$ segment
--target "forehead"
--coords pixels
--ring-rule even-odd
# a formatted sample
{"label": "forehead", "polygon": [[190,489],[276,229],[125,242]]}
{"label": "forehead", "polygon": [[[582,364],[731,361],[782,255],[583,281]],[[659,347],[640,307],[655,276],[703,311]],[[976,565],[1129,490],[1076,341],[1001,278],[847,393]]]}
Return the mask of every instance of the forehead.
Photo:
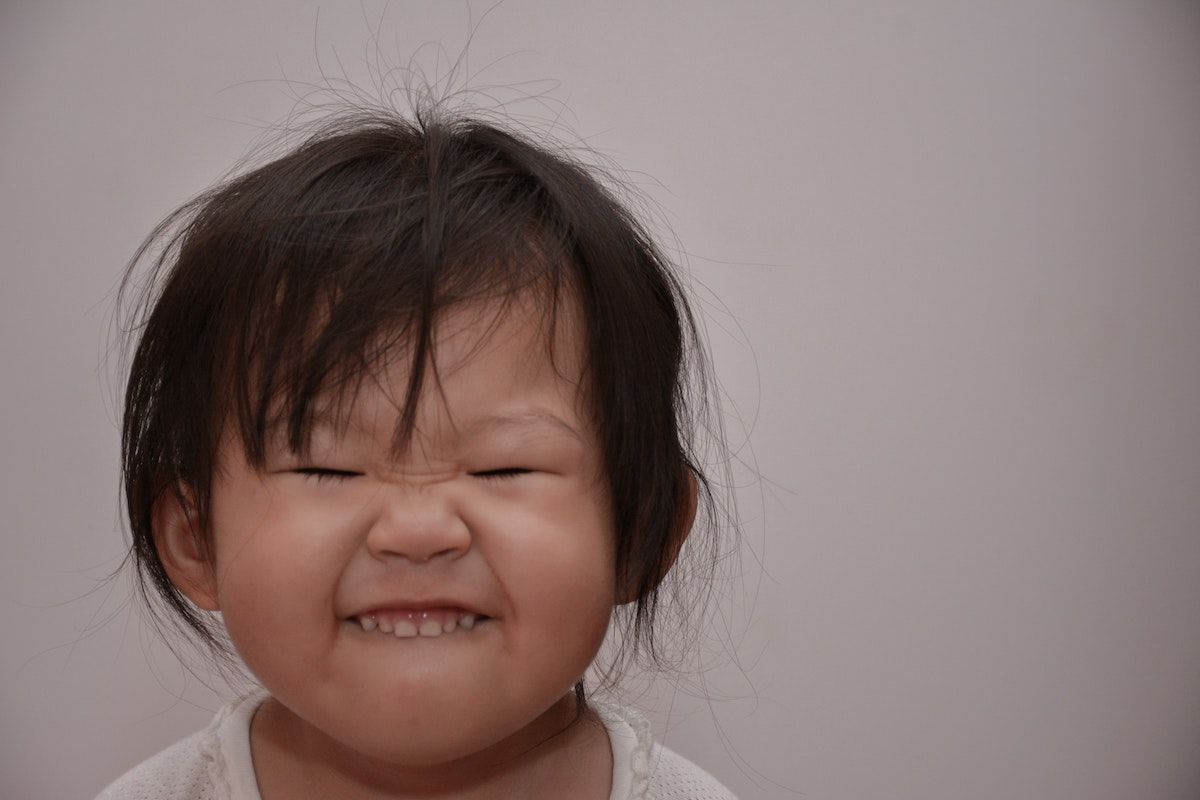
{"label": "forehead", "polygon": [[[533,293],[509,298],[463,303],[439,314],[433,325],[420,380],[414,380],[413,341],[399,338],[374,361],[374,366],[335,387],[326,387],[308,403],[306,429],[332,428],[340,432],[369,430],[376,437],[386,427],[399,448],[412,436],[474,436],[499,432],[558,432],[583,437],[589,419],[585,395],[584,343],[580,315],[573,302],[549,304]],[[270,426],[277,432],[287,428],[295,409],[279,399]],[[402,419],[411,404],[412,430],[405,433]]]}
{"label": "forehead", "polygon": [[568,299],[556,302],[528,293],[509,298],[463,303],[444,312],[434,322],[429,366],[443,382],[448,382],[461,375],[463,380],[510,377],[526,380],[540,377],[548,369],[562,380],[576,384],[581,383],[583,370],[583,332],[576,303]]}

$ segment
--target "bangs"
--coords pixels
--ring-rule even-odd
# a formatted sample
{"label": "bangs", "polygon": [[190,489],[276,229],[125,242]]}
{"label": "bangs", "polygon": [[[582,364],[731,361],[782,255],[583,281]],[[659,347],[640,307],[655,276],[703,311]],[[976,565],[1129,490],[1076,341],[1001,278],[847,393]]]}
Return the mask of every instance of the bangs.
{"label": "bangs", "polygon": [[[505,254],[484,248],[487,257],[455,257],[435,271],[407,268],[420,254],[402,254],[397,264],[393,253],[364,254],[350,246],[344,253],[329,253],[316,260],[302,248],[282,253],[278,285],[264,284],[246,295],[246,309],[233,309],[215,352],[228,354],[213,374],[222,375],[227,400],[221,428],[234,428],[250,464],[261,468],[269,435],[282,435],[290,451],[307,456],[311,428],[316,417],[340,424],[346,420],[364,382],[378,382],[386,369],[402,363],[407,384],[393,400],[400,413],[392,444],[397,455],[405,449],[414,429],[418,403],[425,390],[440,391],[435,329],[446,312],[482,302],[489,304],[474,321],[479,330],[474,348],[482,348],[506,317],[515,312],[534,314],[551,358],[564,281],[562,261],[549,261],[546,248],[522,241]],[[296,272],[309,276],[296,280]]]}
{"label": "bangs", "polygon": [[[324,132],[289,158],[273,166],[269,185],[253,172],[207,202],[206,216],[223,224],[191,230],[179,261],[194,263],[191,273],[221,284],[198,287],[194,295],[220,299],[212,311],[206,351],[223,355],[211,373],[221,378],[211,397],[225,399],[224,415],[216,427],[235,424],[250,464],[262,466],[268,432],[279,428],[294,452],[305,452],[315,411],[338,413],[352,403],[362,382],[399,358],[407,360],[409,381],[394,445],[401,449],[413,431],[416,408],[428,374],[437,375],[432,333],[440,312],[475,300],[501,300],[504,310],[516,296],[533,293],[551,325],[570,263],[567,245],[544,214],[545,200],[531,183],[514,179],[514,167],[495,156],[471,158],[460,152],[436,152],[439,144],[447,150],[470,150],[470,137],[425,135],[426,152],[398,148],[401,139],[391,127],[377,131],[378,140],[359,129],[346,139]],[[438,163],[469,165],[450,174],[438,173]]]}
{"label": "bangs", "polygon": [[[295,454],[307,456],[313,422],[319,418],[342,430],[364,382],[383,385],[382,374],[399,363],[407,376],[402,395],[390,397],[400,414],[391,445],[395,455],[403,454],[414,431],[418,404],[424,391],[441,391],[435,331],[445,312],[482,302],[488,304],[472,321],[478,331],[470,358],[492,338],[494,332],[513,312],[533,316],[552,360],[560,300],[561,273],[542,260],[541,248],[523,248],[502,260],[442,271],[432,287],[405,288],[406,281],[386,279],[400,272],[384,263],[361,263],[356,270],[339,270],[336,279],[319,292],[291,284],[274,292],[276,299],[245,326],[228,330],[229,346],[218,349],[231,355],[215,374],[223,375],[229,396],[223,428],[234,427],[249,463],[261,468],[271,436]],[[481,292],[469,274],[490,278],[489,290]],[[455,291],[458,281],[467,281],[471,291]]]}

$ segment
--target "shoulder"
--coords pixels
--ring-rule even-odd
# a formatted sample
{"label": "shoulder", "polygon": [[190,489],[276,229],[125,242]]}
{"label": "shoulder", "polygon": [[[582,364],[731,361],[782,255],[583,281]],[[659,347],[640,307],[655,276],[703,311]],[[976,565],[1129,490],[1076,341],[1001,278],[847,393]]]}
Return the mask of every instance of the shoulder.
{"label": "shoulder", "polygon": [[159,800],[163,798],[194,800],[210,800],[212,795],[207,763],[202,750],[201,741],[205,732],[201,730],[153,756],[125,773],[100,793],[96,800]]}
{"label": "shoulder", "polygon": [[654,741],[649,721],[634,709],[614,704],[596,702],[593,706],[608,730],[613,758],[613,785],[612,798],[635,800],[737,800],[734,794],[704,770],[684,757]]}
{"label": "shoulder", "polygon": [[230,797],[258,799],[249,746],[249,724],[254,712],[265,697],[265,692],[256,691],[225,705],[206,728],[183,739],[131,769],[103,790],[95,800],[223,800]]}
{"label": "shoulder", "polygon": [[738,800],[732,792],[703,769],[681,755],[656,743],[653,748],[650,763],[649,780],[645,797],[649,800]]}

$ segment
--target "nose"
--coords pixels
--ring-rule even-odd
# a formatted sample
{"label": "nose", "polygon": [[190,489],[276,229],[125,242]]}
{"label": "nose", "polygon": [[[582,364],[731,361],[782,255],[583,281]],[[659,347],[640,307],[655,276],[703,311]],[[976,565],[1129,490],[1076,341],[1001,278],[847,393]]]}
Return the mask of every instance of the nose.
{"label": "nose", "polygon": [[424,563],[437,558],[454,559],[461,557],[470,549],[472,539],[470,529],[450,501],[432,489],[419,490],[410,488],[388,487],[380,499],[381,507],[368,532],[366,543],[369,554],[380,560],[404,559],[416,563]]}

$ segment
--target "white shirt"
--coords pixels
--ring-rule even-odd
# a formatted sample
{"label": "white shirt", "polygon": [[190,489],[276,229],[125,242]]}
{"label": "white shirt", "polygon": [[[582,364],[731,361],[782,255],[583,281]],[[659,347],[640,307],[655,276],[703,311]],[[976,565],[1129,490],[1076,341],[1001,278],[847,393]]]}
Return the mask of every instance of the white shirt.
{"label": "white shirt", "polygon": [[[267,692],[260,690],[233,701],[221,709],[208,727],[186,738],[130,770],[103,791],[96,800],[261,800],[253,767],[250,746],[250,722],[259,705],[268,697]],[[698,766],[654,741],[648,721],[633,709],[591,701],[588,706],[598,714],[608,732],[613,759],[612,789],[608,800],[737,800],[731,792]]]}

